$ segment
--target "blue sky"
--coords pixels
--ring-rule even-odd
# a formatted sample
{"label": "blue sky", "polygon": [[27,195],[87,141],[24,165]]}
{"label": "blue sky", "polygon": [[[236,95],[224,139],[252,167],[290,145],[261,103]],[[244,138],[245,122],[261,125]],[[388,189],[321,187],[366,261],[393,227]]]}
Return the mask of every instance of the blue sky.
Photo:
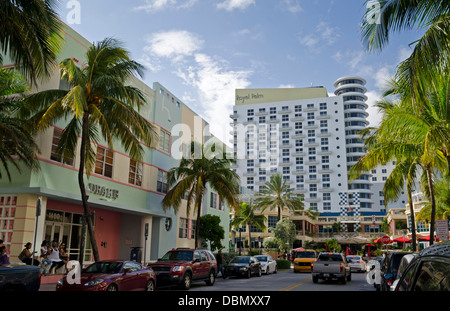
{"label": "blue sky", "polygon": [[[395,73],[396,65],[410,54],[409,44],[420,37],[418,32],[410,31],[392,36],[389,46],[380,53],[366,54],[360,36],[360,25],[365,9],[364,0],[150,0],[79,0],[81,23],[69,25],[91,42],[99,41],[107,37],[114,37],[122,40],[134,59],[146,66],[147,70],[143,80],[150,86],[156,81],[161,83],[195,111],[211,123],[211,132],[228,143],[229,119],[234,101],[234,89],[239,88],[264,88],[325,86],[330,94],[334,92],[333,81],[344,75],[360,75],[366,79],[370,106],[380,97],[384,81]],[[67,22],[67,15],[72,12],[66,6],[70,1],[62,0],[60,10],[62,19]],[[371,125],[376,125],[379,117],[375,109],[369,108]]]}

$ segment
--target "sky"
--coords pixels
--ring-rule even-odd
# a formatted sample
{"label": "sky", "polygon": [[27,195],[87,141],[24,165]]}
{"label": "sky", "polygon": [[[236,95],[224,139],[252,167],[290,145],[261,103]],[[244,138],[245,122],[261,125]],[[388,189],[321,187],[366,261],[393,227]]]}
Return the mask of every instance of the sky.
{"label": "sky", "polygon": [[334,91],[333,82],[344,75],[359,75],[367,80],[370,126],[377,126],[380,116],[373,104],[380,99],[387,80],[394,75],[397,65],[411,54],[410,43],[421,37],[417,30],[406,31],[392,36],[388,46],[380,52],[370,53],[365,50],[361,37],[360,26],[366,7],[364,0],[130,0],[61,0],[59,11],[62,20],[92,43],[108,37],[120,39],[131,53],[132,58],[145,66],[145,74],[142,79],[150,88],[154,82],[159,82],[192,109],[210,123],[211,132],[229,145],[230,117],[233,111],[235,89],[256,88],[274,88],[324,86],[331,95]]}

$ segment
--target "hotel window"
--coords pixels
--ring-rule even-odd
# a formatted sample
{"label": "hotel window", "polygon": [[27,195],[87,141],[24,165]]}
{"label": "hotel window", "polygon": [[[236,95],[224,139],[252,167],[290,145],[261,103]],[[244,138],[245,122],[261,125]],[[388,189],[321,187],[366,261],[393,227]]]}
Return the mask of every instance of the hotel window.
{"label": "hotel window", "polygon": [[247,116],[254,116],[254,110],[253,109],[249,109],[247,112]]}
{"label": "hotel window", "polygon": [[167,193],[168,191],[167,177],[167,173],[166,172],[162,170],[158,170],[157,183],[157,192],[163,193]]}
{"label": "hotel window", "polygon": [[331,203],[329,202],[324,202],[323,205],[323,209],[326,210],[331,210]]}
{"label": "hotel window", "polygon": [[309,120],[313,120],[315,117],[313,112],[309,112],[311,113],[307,113],[307,119]]}
{"label": "hotel window", "polygon": [[327,108],[327,103],[320,103],[320,110],[326,110]]}
{"label": "hotel window", "polygon": [[315,137],[315,130],[308,130],[308,137]]}
{"label": "hotel window", "polygon": [[314,104],[307,104],[307,109],[313,109],[314,108]]}
{"label": "hotel window", "polygon": [[266,109],[265,111],[265,108],[259,108],[259,113],[265,113]]}
{"label": "hotel window", "polygon": [[271,228],[275,228],[278,221],[278,217],[276,216],[268,216],[268,227]]}
{"label": "hotel window", "polygon": [[317,191],[317,184],[310,184],[309,191],[314,192],[312,191]]}
{"label": "hotel window", "polygon": [[289,120],[289,116],[287,115],[282,115],[282,122],[288,122]]}
{"label": "hotel window", "polygon": [[113,153],[111,150],[98,146],[97,149],[96,159],[95,172],[97,174],[102,175],[106,177],[112,178],[113,160]]}
{"label": "hotel window", "polygon": [[63,131],[57,128],[54,128],[54,129],[51,152],[51,160],[61,163],[67,164],[73,166],[73,159],[69,159],[65,161],[63,161],[61,154],[57,152],[57,148],[62,136],[63,132]]}
{"label": "hotel window", "polygon": [[162,129],[160,130],[159,145],[159,149],[167,153],[170,153],[170,142],[171,138],[170,133]]}
{"label": "hotel window", "polygon": [[331,193],[323,193],[323,200],[326,201],[331,201]]}
{"label": "hotel window", "polygon": [[217,209],[217,194],[212,192],[210,194],[210,208]]}
{"label": "hotel window", "polygon": [[266,118],[264,117],[259,117],[259,123],[262,124],[266,123]]}
{"label": "hotel window", "polygon": [[275,107],[271,107],[270,110],[270,114],[275,114],[277,112],[277,108]]}
{"label": "hotel window", "polygon": [[190,233],[191,239],[195,239],[196,227],[196,220],[191,220],[191,224]]}
{"label": "hotel window", "polygon": [[13,233],[17,198],[16,196],[1,196],[0,199],[0,239],[3,240],[4,246],[6,246],[6,252],[10,254],[10,249],[12,242],[12,237]]}
{"label": "hotel window", "polygon": [[253,185],[254,183],[254,177],[248,177],[247,180],[247,184],[249,185]]}
{"label": "hotel window", "polygon": [[138,186],[142,186],[143,166],[143,164],[141,163],[137,163],[136,161],[130,160],[129,175],[129,183]]}
{"label": "hotel window", "polygon": [[187,236],[188,230],[188,226],[189,220],[184,218],[180,218],[179,234],[179,238],[185,238],[189,237]]}
{"label": "hotel window", "polygon": [[302,106],[300,105],[296,105],[295,108],[295,112],[302,112]]}

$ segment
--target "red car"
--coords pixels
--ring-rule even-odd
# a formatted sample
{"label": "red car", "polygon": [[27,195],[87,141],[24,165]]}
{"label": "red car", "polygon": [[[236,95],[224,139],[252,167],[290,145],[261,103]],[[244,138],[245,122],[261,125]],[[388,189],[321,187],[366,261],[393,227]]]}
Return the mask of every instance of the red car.
{"label": "red car", "polygon": [[67,276],[59,280],[56,287],[56,291],[144,291],[154,291],[156,286],[156,277],[154,271],[149,267],[144,267],[138,263],[131,261],[100,261],[92,264],[82,271],[78,283],[75,277],[67,279]]}

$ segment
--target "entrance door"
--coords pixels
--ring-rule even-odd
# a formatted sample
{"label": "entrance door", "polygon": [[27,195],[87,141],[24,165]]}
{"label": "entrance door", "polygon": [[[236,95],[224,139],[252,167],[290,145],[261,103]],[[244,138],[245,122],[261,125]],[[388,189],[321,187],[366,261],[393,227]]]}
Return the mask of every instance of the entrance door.
{"label": "entrance door", "polygon": [[63,224],[59,223],[52,223],[46,222],[45,231],[45,240],[51,245],[52,242],[55,241],[59,244],[64,241],[64,236],[66,237],[65,239],[67,242],[67,236],[64,235],[67,234],[67,228],[65,231],[65,227]]}
{"label": "entrance door", "polygon": [[348,223],[347,226],[348,232],[354,232],[354,224],[352,223]]}

